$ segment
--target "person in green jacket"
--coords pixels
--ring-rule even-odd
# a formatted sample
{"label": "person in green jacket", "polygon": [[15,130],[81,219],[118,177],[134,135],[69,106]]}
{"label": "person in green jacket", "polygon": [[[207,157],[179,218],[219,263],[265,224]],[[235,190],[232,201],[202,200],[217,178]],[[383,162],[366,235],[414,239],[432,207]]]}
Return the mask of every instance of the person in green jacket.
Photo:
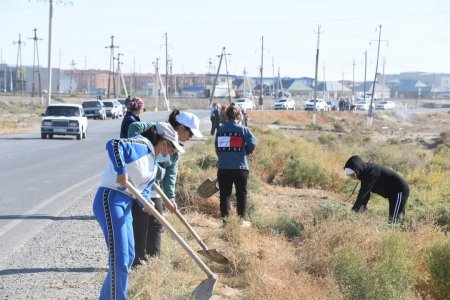
{"label": "person in green jacket", "polygon": [[[156,218],[143,212],[141,208],[136,203],[132,208],[134,237],[135,243],[135,259],[133,266],[146,264],[146,255],[159,257],[160,253],[161,235],[163,228]],[[171,200],[172,206],[167,208],[173,212],[177,209],[175,198],[175,187],[178,171],[179,153],[174,153],[158,161],[158,167],[156,177],[158,184],[160,184],[167,197]],[[200,138],[203,136],[199,129],[200,122],[197,116],[189,112],[181,112],[176,109],[170,113],[168,121],[178,134],[179,142],[185,142],[194,136]],[[130,138],[148,130],[157,124],[157,122],[136,122],[129,125],[128,136]],[[163,211],[161,199],[157,192],[152,190],[150,195],[159,213]]]}

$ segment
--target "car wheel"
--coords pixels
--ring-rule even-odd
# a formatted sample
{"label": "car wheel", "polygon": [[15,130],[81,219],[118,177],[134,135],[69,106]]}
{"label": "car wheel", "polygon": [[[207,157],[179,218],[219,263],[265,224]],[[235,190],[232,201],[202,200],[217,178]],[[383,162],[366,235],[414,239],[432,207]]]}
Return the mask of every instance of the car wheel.
{"label": "car wheel", "polygon": [[81,140],[81,133],[79,134],[77,134],[76,137],[77,140]]}
{"label": "car wheel", "polygon": [[84,139],[86,139],[87,135],[87,130],[83,132],[82,137]]}
{"label": "car wheel", "polygon": [[43,139],[47,139],[47,134],[41,133],[41,138]]}
{"label": "car wheel", "polygon": [[51,139],[53,139],[53,134],[48,134],[48,138]]}

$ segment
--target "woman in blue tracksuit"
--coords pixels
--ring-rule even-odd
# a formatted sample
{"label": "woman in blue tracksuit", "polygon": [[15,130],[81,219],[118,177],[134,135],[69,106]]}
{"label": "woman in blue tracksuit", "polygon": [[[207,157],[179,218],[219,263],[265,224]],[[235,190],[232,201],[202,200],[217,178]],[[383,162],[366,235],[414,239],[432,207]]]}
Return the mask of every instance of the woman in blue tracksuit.
{"label": "woman in blue tracksuit", "polygon": [[132,139],[115,139],[108,141],[106,147],[110,161],[102,176],[101,184],[96,194],[93,205],[93,212],[104,234],[109,254],[109,269],[101,290],[99,299],[126,299],[128,279],[128,274],[134,259],[134,244],[131,209],[133,199],[130,192],[125,188],[128,180],[150,202],[149,192],[155,179],[156,172],[155,163],[175,152],[185,152],[178,142],[178,135],[168,123],[158,123],[155,127]]}
{"label": "woman in blue tracksuit", "polygon": [[239,106],[231,104],[226,111],[227,122],[218,127],[215,139],[215,148],[218,159],[218,180],[220,191],[220,207],[222,219],[225,225],[230,212],[231,206],[230,200],[232,192],[232,186],[235,185],[237,202],[237,212],[240,218],[244,219],[246,213],[247,191],[247,183],[249,172],[249,168],[247,158],[254,151],[256,144],[256,138],[248,128],[239,124],[241,113]]}
{"label": "woman in blue tracksuit", "polygon": [[[160,257],[162,226],[157,219],[142,212],[135,203],[132,208],[135,243],[135,258],[134,265],[146,265],[147,255]],[[175,188],[178,171],[179,153],[173,153],[163,162],[158,162],[158,166],[156,178],[157,182],[161,184],[164,192],[171,202],[172,206],[167,208],[172,211],[175,211],[177,207],[175,199]],[[179,142],[185,142],[194,136],[199,137],[203,137],[200,131],[200,122],[197,116],[189,112],[180,112],[177,108],[170,113],[168,120],[170,124],[178,134]],[[157,122],[136,122],[129,125],[128,136],[132,137],[155,126]],[[160,196],[155,191],[151,191],[150,196],[155,204],[155,209],[162,214],[163,208]]]}
{"label": "woman in blue tracksuit", "polygon": [[356,180],[361,180],[361,186],[355,203],[351,209],[358,212],[366,209],[367,204],[370,198],[370,193],[373,192],[389,200],[389,223],[397,223],[398,219],[404,216],[406,203],[409,195],[409,188],[406,180],[392,170],[378,164],[364,162],[357,154],[348,159],[344,167],[346,175]]}

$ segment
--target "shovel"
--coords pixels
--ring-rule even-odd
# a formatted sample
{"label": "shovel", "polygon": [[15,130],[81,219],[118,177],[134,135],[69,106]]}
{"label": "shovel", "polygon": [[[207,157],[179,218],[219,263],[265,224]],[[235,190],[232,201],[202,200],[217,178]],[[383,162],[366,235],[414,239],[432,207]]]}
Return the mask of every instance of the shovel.
{"label": "shovel", "polygon": [[215,194],[218,190],[219,191],[218,181],[217,179],[213,180],[209,178],[207,178],[197,189],[197,190],[199,194],[202,198],[208,198]]}
{"label": "shovel", "polygon": [[[228,264],[229,260],[215,249],[209,249],[206,245],[178,210],[175,210],[175,214],[186,227],[203,249],[198,251],[198,253],[206,257],[211,260],[220,264]],[[171,202],[159,186],[155,183],[153,187],[163,199],[167,206],[171,206]]]}
{"label": "shovel", "polygon": [[208,278],[204,280],[197,286],[193,292],[195,299],[199,300],[203,300],[210,299],[213,293],[214,287],[216,282],[218,278],[199,257],[182,238],[175,230],[155,208],[150,204],[147,201],[135,187],[131,183],[127,181],[127,188],[145,208],[149,210],[154,217],[165,227],[183,248],[191,257],[200,268],[207,274]]}

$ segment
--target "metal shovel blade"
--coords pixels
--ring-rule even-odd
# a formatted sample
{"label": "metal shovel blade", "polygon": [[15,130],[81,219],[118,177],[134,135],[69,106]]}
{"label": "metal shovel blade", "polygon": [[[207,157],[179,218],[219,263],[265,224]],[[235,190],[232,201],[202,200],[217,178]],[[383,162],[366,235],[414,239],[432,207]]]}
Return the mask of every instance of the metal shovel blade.
{"label": "metal shovel blade", "polygon": [[204,249],[196,251],[203,256],[217,263],[225,265],[229,263],[229,261],[225,256],[220,253],[215,249]]}
{"label": "metal shovel blade", "polygon": [[219,189],[217,179],[213,180],[209,178],[207,178],[197,189],[197,190],[199,194],[202,198],[208,198],[215,194]]}
{"label": "metal shovel blade", "polygon": [[213,276],[208,278],[204,280],[197,286],[193,292],[193,294],[196,300],[209,300],[212,296],[215,284],[217,280],[217,277]]}

